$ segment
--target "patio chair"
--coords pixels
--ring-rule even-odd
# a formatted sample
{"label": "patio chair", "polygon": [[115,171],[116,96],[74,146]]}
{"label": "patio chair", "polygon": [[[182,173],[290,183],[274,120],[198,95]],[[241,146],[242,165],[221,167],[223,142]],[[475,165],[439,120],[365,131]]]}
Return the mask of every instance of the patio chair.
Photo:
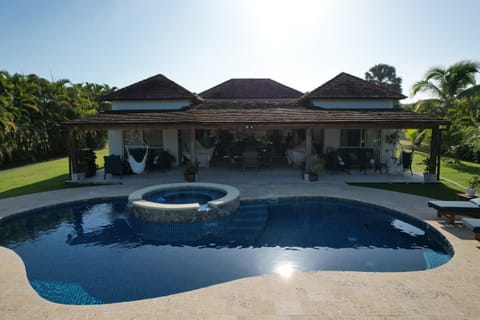
{"label": "patio chair", "polygon": [[106,174],[119,175],[122,180],[123,178],[123,164],[121,159],[119,155],[112,155],[108,156],[104,156],[104,181],[106,177]]}
{"label": "patio chair", "polygon": [[350,170],[348,165],[339,154],[335,151],[331,151],[327,154],[326,163],[326,169],[333,173],[334,170],[340,170],[350,174]]}
{"label": "patio chair", "polygon": [[469,201],[428,201],[428,207],[431,207],[437,210],[437,216],[440,217],[444,216],[448,219],[449,223],[454,223],[456,215],[473,217],[480,218],[480,198],[476,198]]}
{"label": "patio chair", "polygon": [[411,152],[402,151],[401,156],[402,161],[403,171],[408,170],[410,170],[412,176],[413,174],[412,167],[412,163],[413,153]]}

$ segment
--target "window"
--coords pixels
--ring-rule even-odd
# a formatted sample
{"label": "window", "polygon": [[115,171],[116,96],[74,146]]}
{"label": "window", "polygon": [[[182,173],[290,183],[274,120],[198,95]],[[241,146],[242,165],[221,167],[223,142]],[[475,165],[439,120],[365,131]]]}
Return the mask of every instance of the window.
{"label": "window", "polygon": [[147,129],[143,130],[123,130],[123,141],[124,145],[129,144],[135,136],[135,135],[145,143],[151,147],[161,147],[163,144],[163,139],[162,130],[156,129]]}
{"label": "window", "polygon": [[161,147],[163,144],[163,139],[162,130],[154,129],[147,129],[143,131],[143,136],[145,143],[152,147]]}
{"label": "window", "polygon": [[340,146],[343,147],[360,147],[365,140],[365,133],[363,129],[341,129],[340,134]]}

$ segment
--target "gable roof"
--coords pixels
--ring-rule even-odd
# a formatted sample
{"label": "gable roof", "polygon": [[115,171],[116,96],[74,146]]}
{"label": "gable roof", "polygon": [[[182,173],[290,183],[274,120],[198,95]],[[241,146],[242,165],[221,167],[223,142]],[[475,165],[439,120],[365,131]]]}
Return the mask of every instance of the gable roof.
{"label": "gable roof", "polygon": [[156,75],[133,84],[115,91],[103,97],[103,100],[155,100],[198,99],[195,95],[186,89],[161,74]]}
{"label": "gable roof", "polygon": [[303,97],[303,100],[312,99],[320,99],[324,98],[333,99],[352,99],[356,98],[365,99],[403,99],[407,97],[402,94],[383,87],[346,73],[343,72]]}
{"label": "gable roof", "polygon": [[245,78],[243,79],[231,79],[198,94],[203,98],[210,99],[298,99],[304,94],[299,91],[268,78]]}

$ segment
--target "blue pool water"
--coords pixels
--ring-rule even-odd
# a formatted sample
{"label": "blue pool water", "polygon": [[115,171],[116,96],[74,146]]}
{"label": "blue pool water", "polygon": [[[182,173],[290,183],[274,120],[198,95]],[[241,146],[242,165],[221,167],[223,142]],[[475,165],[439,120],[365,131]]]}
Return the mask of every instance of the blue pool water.
{"label": "blue pool water", "polygon": [[15,251],[25,263],[28,278],[33,288],[43,297],[51,301],[66,304],[97,304],[136,300],[169,295],[245,277],[287,271],[332,270],[382,272],[426,270],[444,264],[452,257],[453,251],[446,240],[435,230],[417,219],[379,207],[354,202],[324,198],[300,198],[270,202],[243,202],[237,212],[220,220],[189,224],[153,224],[134,219],[125,212],[127,199],[82,202],[40,210],[12,218],[0,223],[0,244]]}
{"label": "blue pool water", "polygon": [[224,197],[226,194],[226,192],[221,190],[201,188],[173,188],[175,189],[163,190],[147,194],[145,200],[153,202],[171,204],[179,204],[198,203],[201,205],[207,204],[210,201]]}

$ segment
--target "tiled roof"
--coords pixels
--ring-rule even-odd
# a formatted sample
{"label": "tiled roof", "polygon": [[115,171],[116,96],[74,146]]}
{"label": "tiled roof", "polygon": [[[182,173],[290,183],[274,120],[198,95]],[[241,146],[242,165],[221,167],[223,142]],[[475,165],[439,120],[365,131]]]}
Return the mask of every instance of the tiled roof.
{"label": "tiled roof", "polygon": [[331,110],[310,108],[294,103],[268,103],[269,107],[263,102],[235,102],[219,103],[205,102],[182,111],[170,111],[166,112],[150,111],[121,111],[100,113],[83,119],[78,119],[64,123],[66,126],[82,128],[114,128],[134,126],[180,127],[185,126],[235,126],[248,124],[262,126],[276,125],[281,127],[300,125],[332,127],[381,127],[404,128],[424,128],[431,127],[436,124],[447,124],[447,121],[435,119],[425,115],[398,109]]}
{"label": "tiled roof", "polygon": [[273,80],[269,79],[231,79],[198,94],[203,98],[208,99],[296,99],[301,97],[303,93]]}
{"label": "tiled roof", "polygon": [[397,92],[396,92],[354,76],[343,72],[306,95],[302,100],[315,99],[362,99],[366,98],[375,99],[403,99],[407,97]]}
{"label": "tiled roof", "polygon": [[155,100],[188,99],[192,100],[197,99],[195,95],[189,91],[161,74],[159,74],[123,88],[103,97],[104,100]]}

